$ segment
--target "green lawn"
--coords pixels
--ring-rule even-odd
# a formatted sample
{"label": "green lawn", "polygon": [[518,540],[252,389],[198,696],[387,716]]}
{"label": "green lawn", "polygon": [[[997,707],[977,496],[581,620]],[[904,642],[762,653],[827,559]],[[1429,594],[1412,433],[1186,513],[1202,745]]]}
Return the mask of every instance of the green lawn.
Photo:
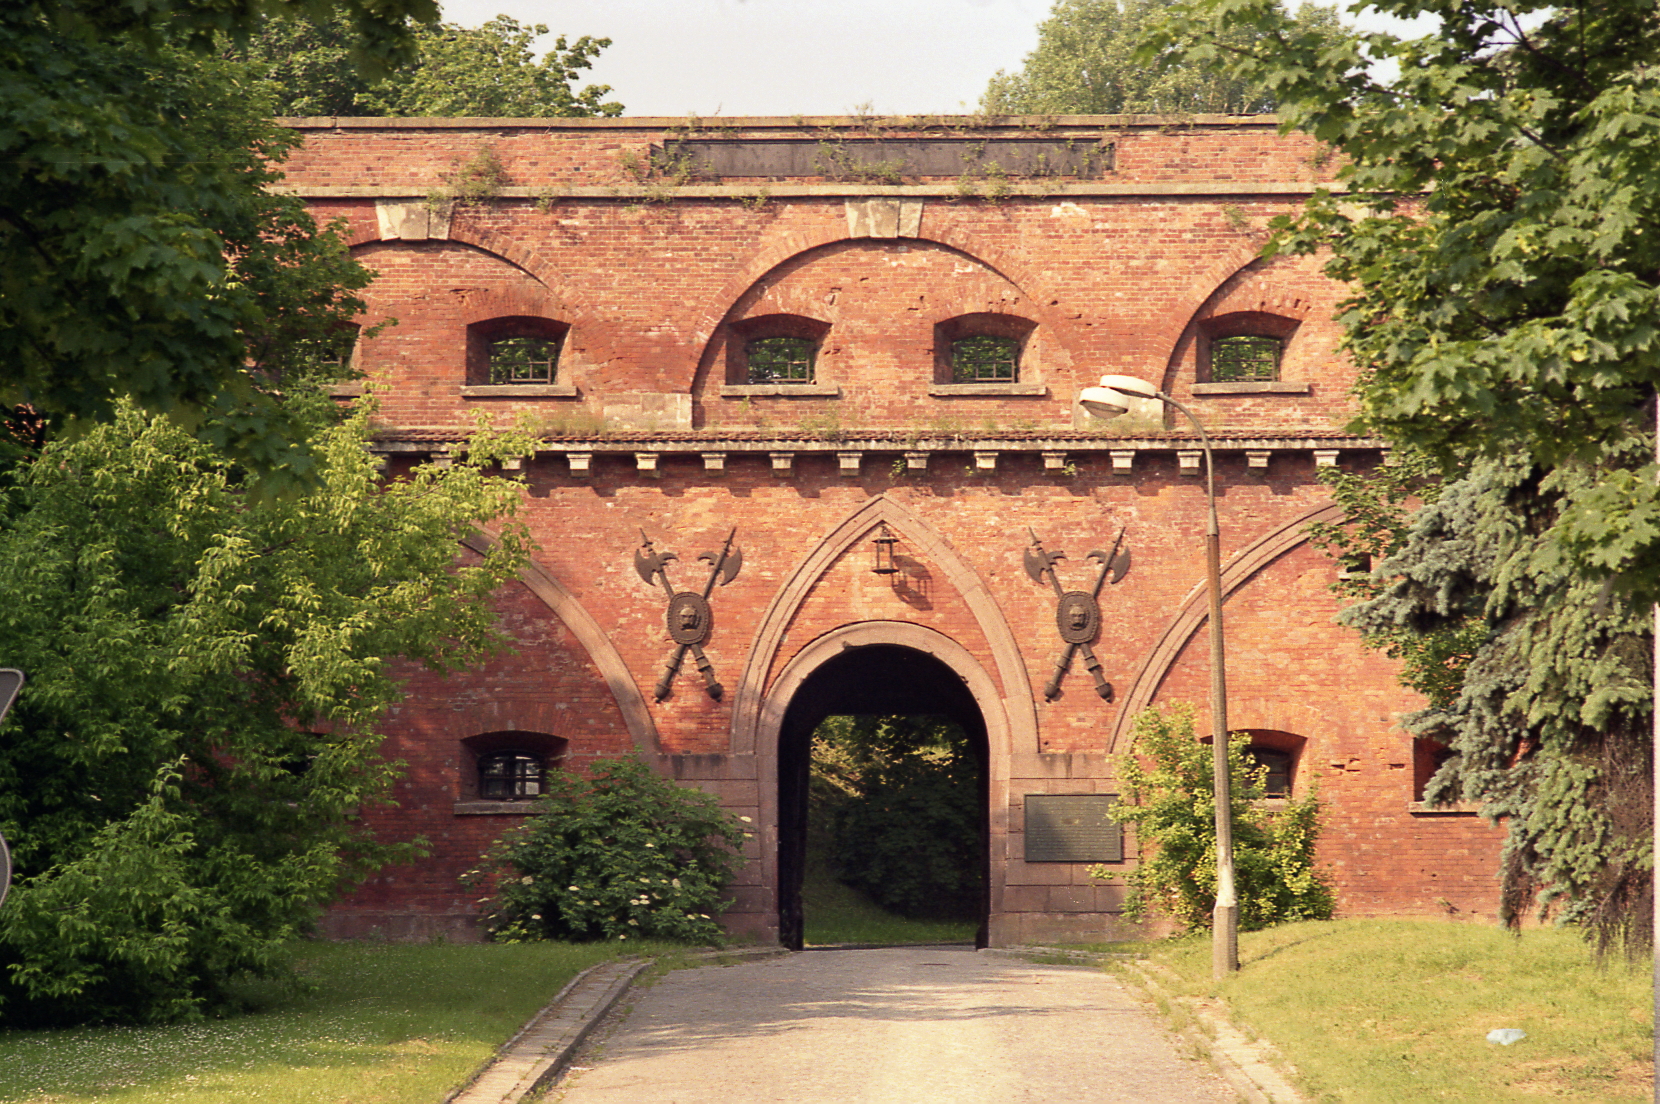
{"label": "green lawn", "polygon": [[198,1024],[162,1027],[0,1032],[0,1101],[63,1104],[72,1102],[259,1101],[265,1104],[432,1104],[470,1074],[581,969],[624,953],[663,953],[685,949],[658,944],[397,945],[316,943],[295,947],[296,964],[310,985],[303,994],[267,987],[248,991],[258,1011]]}
{"label": "green lawn", "polygon": [[804,918],[804,941],[807,946],[834,944],[906,944],[974,941],[977,925],[971,921],[939,921],[907,919],[884,910],[860,892],[837,881],[822,854],[809,849],[802,891]]}
{"label": "green lawn", "polygon": [[[1444,921],[1350,920],[1292,924],[1241,936],[1241,971],[1221,984],[1212,982],[1209,935],[1155,946],[1152,957],[1182,974],[1187,996],[1222,995],[1240,1025],[1274,1043],[1297,1069],[1311,1100],[1385,1104],[1412,1102],[1648,1101],[1652,1099],[1652,980],[1647,962],[1632,970],[1619,961],[1600,968],[1576,931],[1558,929],[1529,930],[1519,938],[1496,928]],[[1509,1047],[1486,1042],[1489,1030],[1512,1027],[1526,1031],[1527,1038]]]}

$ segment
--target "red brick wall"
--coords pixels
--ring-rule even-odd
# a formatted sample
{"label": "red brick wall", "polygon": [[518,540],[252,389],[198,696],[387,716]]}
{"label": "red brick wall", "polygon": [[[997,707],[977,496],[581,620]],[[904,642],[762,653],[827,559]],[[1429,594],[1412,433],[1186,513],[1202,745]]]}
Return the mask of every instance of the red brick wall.
{"label": "red brick wall", "polygon": [[[1209,662],[1202,630],[1170,654],[1159,644],[1203,577],[1204,482],[1177,457],[1196,446],[1183,422],[1080,423],[1072,400],[1103,371],[1146,377],[1195,407],[1217,438],[1224,558],[1241,552],[1328,503],[1315,463],[1374,464],[1377,444],[1344,435],[1352,370],[1335,352],[1337,288],[1312,260],[1252,261],[1269,217],[1293,208],[1319,172],[1310,143],[1253,123],[1163,129],[1095,123],[1117,146],[1117,167],[1101,181],[1033,183],[995,202],[958,197],[936,180],[887,189],[820,180],[641,186],[618,169],[618,155],[664,139],[667,127],[635,121],[471,128],[396,120],[379,127],[308,127],[287,179],[323,217],[346,217],[360,258],[378,272],[365,322],[397,321],[359,349],[358,364],[381,383],[386,449],[419,458],[453,438],[475,409],[569,431],[573,410],[588,415],[580,434],[550,440],[525,469],[524,517],[540,546],[536,561],[587,617],[580,632],[526,586],[504,591],[499,604],[517,651],[448,677],[412,671],[406,701],[387,719],[387,754],[409,763],[396,808],[370,814],[387,837],[426,836],[430,858],[377,876],[332,913],[328,931],[465,932],[476,907],[454,880],[514,817],[459,811],[467,737],[511,728],[568,740],[573,762],[639,745],[667,771],[715,793],[757,825],[731,925],[762,937],[773,931],[770,748],[739,748],[749,709],[804,648],[852,623],[901,622],[938,631],[989,675],[1010,740],[994,770],[993,937],[1002,940],[1119,934],[1118,890],[1090,884],[1082,865],[1022,862],[1020,815],[1025,792],[1114,792],[1111,737],[1133,680],[1154,679],[1153,701],[1206,701]],[[1412,808],[1413,748],[1395,718],[1415,706],[1387,663],[1335,622],[1334,565],[1295,541],[1237,588],[1227,604],[1233,725],[1301,736],[1297,787],[1317,785],[1327,809],[1321,853],[1347,913],[1492,913],[1498,832],[1467,815],[1429,815]],[[739,578],[713,593],[714,630],[705,647],[726,694],[710,699],[689,657],[665,702],[650,694],[669,652],[661,594],[632,568],[641,532],[680,558],[669,569],[677,589],[700,589],[709,568],[695,559],[735,529],[746,560]],[[1094,694],[1080,656],[1054,703],[1040,693],[1060,650],[1052,594],[1021,567],[1031,530],[1056,552],[1067,589],[1088,589],[1098,568],[1083,558],[1122,529],[1136,562],[1128,577],[1102,594],[1103,629],[1093,648],[1120,694],[1111,704]],[[570,326],[558,372],[573,396],[465,397],[467,326],[510,315],[539,315]],[[723,395],[730,323],[777,312],[828,322],[816,398]],[[1034,325],[1022,364],[1023,393],[934,394],[936,324],[974,311],[1013,315]],[[1278,391],[1208,392],[1197,375],[1207,321],[1247,312],[1277,316],[1291,330]],[[488,144],[512,180],[506,194],[433,221],[428,240],[383,240],[377,202],[413,210],[452,166]],[[794,608],[767,614],[822,540],[879,495],[915,521],[899,535],[904,572],[890,579],[869,571],[869,532],[834,548]],[[849,237],[861,204],[921,203],[918,229],[909,237]],[[737,125],[728,134],[799,136],[803,130],[778,121]],[[665,412],[657,425],[627,416],[644,395]],[[906,452],[928,452],[925,470],[906,469]],[[593,453],[589,472],[573,470],[570,453]],[[770,453],[795,453],[791,467],[775,470]],[[706,467],[703,451],[724,454],[724,471]],[[656,473],[644,473],[634,453],[654,454]],[[768,662],[742,682],[754,650]]]}

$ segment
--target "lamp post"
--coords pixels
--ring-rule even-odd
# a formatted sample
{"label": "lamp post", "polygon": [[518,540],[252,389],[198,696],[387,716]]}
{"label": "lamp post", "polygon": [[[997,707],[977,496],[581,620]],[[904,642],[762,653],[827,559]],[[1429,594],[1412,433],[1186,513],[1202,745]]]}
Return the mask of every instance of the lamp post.
{"label": "lamp post", "polygon": [[1220,576],[1220,535],[1216,508],[1213,455],[1207,433],[1198,418],[1182,403],[1143,380],[1127,376],[1103,375],[1098,386],[1083,389],[1079,395],[1080,406],[1096,417],[1113,418],[1128,412],[1130,399],[1156,399],[1182,412],[1197,430],[1205,457],[1207,510],[1206,557],[1209,607],[1214,806],[1217,843],[1217,892],[1213,915],[1213,975],[1217,980],[1238,969],[1238,909],[1234,864],[1221,581]]}

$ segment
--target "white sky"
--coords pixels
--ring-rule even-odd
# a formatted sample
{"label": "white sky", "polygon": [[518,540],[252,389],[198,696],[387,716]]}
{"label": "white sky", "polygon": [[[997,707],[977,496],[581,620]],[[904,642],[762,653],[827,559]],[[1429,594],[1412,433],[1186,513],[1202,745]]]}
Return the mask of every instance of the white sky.
{"label": "white sky", "polygon": [[572,0],[442,0],[445,21],[474,27],[500,12],[527,24],[545,23],[552,35],[609,37],[614,41],[579,83],[608,83],[630,116],[847,114],[864,104],[878,114],[951,114],[974,110],[989,79],[1000,69],[1015,70],[1037,43],[1037,25],[1049,14],[1051,0]]}

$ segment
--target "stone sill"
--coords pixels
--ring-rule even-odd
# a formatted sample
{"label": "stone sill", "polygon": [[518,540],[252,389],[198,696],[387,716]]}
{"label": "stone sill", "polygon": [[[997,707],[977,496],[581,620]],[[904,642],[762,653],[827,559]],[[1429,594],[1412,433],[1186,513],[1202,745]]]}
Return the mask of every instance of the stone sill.
{"label": "stone sill", "polygon": [[524,816],[533,814],[535,809],[535,801],[490,801],[477,800],[471,801],[456,802],[453,807],[454,814],[459,816],[472,815],[513,815]]}
{"label": "stone sill", "polygon": [[331,398],[355,398],[360,397],[365,393],[364,384],[360,382],[352,382],[332,385],[327,392]]}
{"label": "stone sill", "polygon": [[1312,393],[1309,383],[1300,383],[1276,381],[1250,381],[1252,382],[1196,383],[1192,386],[1192,395],[1197,396],[1259,394],[1293,394],[1306,395]]}
{"label": "stone sill", "polygon": [[578,392],[573,384],[549,384],[466,385],[459,390],[462,398],[577,398]]}
{"label": "stone sill", "polygon": [[964,383],[934,384],[929,387],[928,394],[933,397],[962,397],[1045,396],[1049,393],[1046,385],[1039,383]]}
{"label": "stone sill", "polygon": [[762,384],[726,384],[720,386],[719,393],[722,398],[770,397],[804,398],[840,398],[840,386],[829,384],[801,383],[796,384],[782,383]]}
{"label": "stone sill", "polygon": [[1481,802],[1457,802],[1435,805],[1422,801],[1409,802],[1408,808],[1409,814],[1415,816],[1474,816],[1480,812]]}

